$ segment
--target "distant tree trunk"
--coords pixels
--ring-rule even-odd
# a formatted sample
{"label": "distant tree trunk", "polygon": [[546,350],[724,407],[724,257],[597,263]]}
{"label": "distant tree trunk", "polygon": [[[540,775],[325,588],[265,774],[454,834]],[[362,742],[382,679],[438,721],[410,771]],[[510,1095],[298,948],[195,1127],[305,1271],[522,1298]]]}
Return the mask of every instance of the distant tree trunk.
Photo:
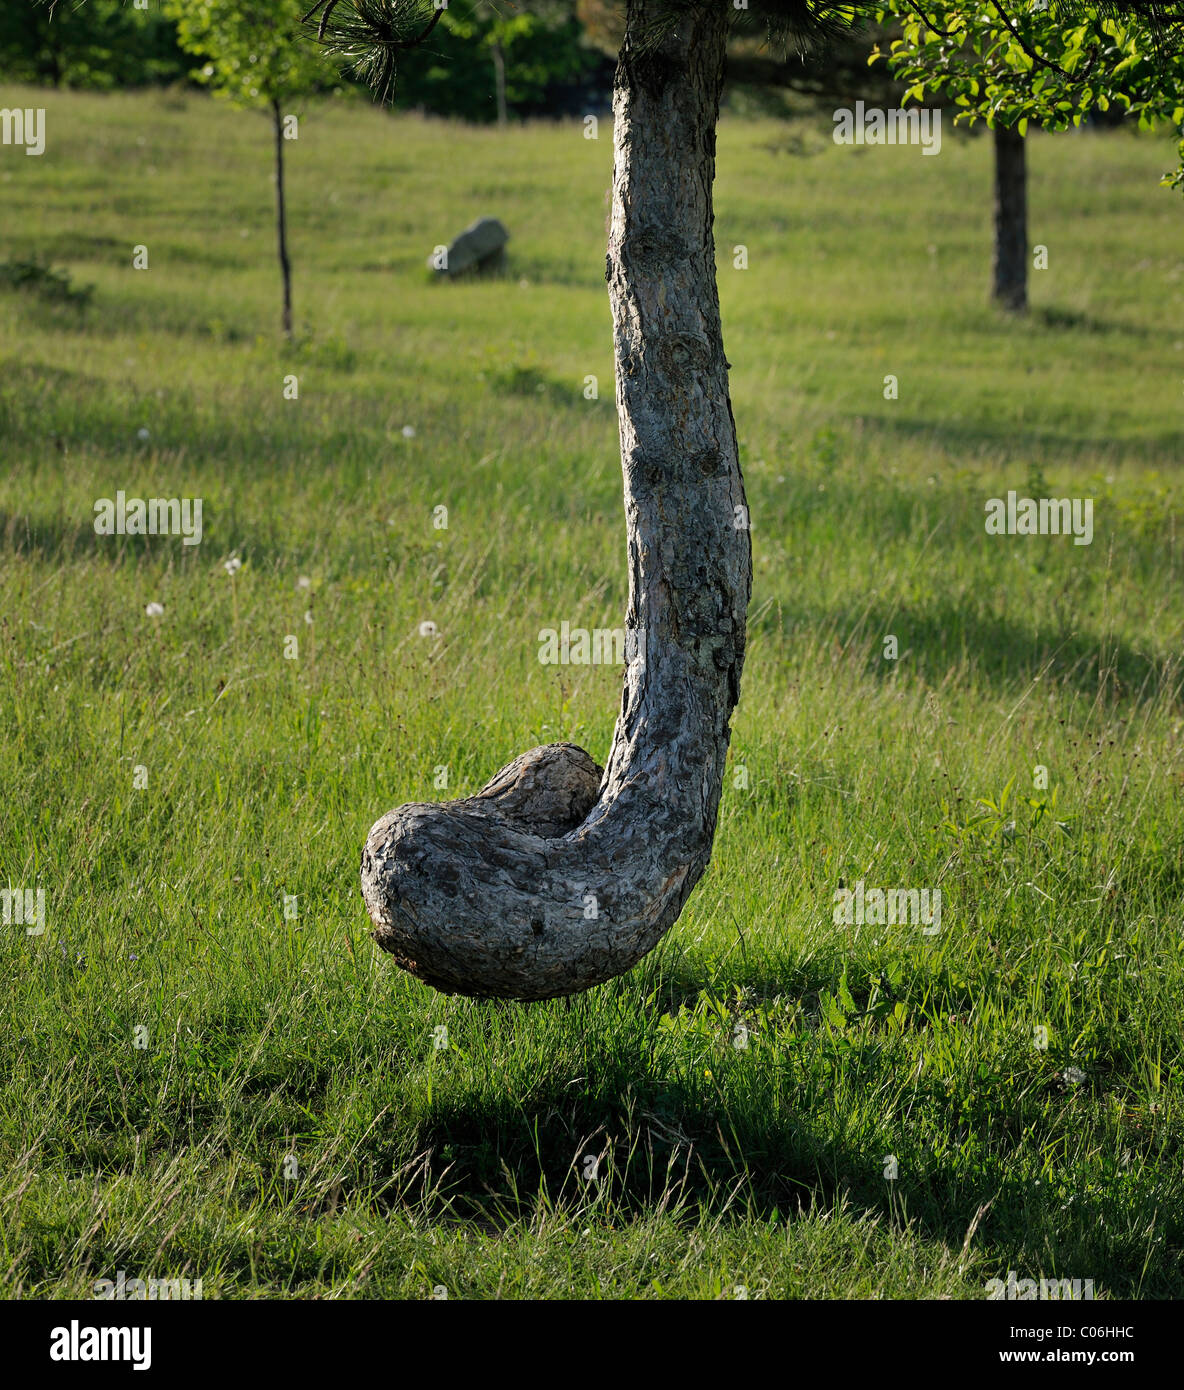
{"label": "distant tree trunk", "polygon": [[505,127],[508,122],[504,52],[500,41],[495,41],[492,46],[492,55],[494,67],[497,116],[498,127]]}
{"label": "distant tree trunk", "polygon": [[586,753],[567,743],[530,751],[505,767],[478,795],[447,804],[401,806],[375,823],[363,853],[361,879],[377,942],[404,968],[446,992],[537,1000],[584,990],[632,968],[673,924],[710,858],[727,755],[730,715],[738,699],[751,575],[749,532],[720,324],[713,231],[715,137],[730,7],[708,0],[687,4],[673,27],[645,46],[639,39],[657,7],[655,0],[627,0],[627,25],[614,90],[615,169],[607,273],[612,314],[629,567],[627,666],[613,744],[604,774]]}
{"label": "distant tree trunk", "polygon": [[995,236],[992,298],[999,306],[1021,313],[1027,308],[1028,247],[1026,193],[1026,140],[1016,129],[997,125],[994,131],[995,175]]}
{"label": "distant tree trunk", "polygon": [[282,325],[284,334],[290,338],[292,334],[291,283],[291,270],[287,247],[285,185],[284,181],[283,120],[279,99],[272,101],[272,108],[275,142],[275,165],[277,236],[278,255],[282,274],[283,295]]}

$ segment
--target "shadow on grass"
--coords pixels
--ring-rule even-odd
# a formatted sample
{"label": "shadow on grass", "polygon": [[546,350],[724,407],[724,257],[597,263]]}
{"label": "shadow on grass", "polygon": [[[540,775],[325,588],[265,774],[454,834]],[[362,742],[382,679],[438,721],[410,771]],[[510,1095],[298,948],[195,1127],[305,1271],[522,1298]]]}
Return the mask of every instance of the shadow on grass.
{"label": "shadow on grass", "polygon": [[[166,1106],[159,1085],[175,1064],[162,1054],[153,1068],[120,1064],[119,1095],[76,1086],[44,1158],[88,1177],[125,1172],[141,1152],[170,1154],[191,1135],[244,1129],[238,1202],[283,1206],[292,1199],[276,1176],[275,1155],[290,1152],[295,1134],[326,1144],[320,1168],[312,1161],[301,1213],[315,1220],[345,1201],[375,1211],[496,1233],[537,1220],[541,1203],[612,1229],[671,1213],[692,1226],[754,1224],[779,1231],[792,1261],[795,1216],[845,1209],[942,1244],[956,1263],[981,1207],[988,1207],[973,1238],[974,1281],[1016,1269],[1022,1277],[1091,1278],[1109,1297],[1180,1297],[1184,1279],[1174,1254],[1184,1240],[1178,1157],[1172,1140],[1123,1131],[1132,1164],[1111,1144],[1114,1095],[1088,1095],[1049,1076],[1018,1078],[1005,1055],[987,1056],[954,1086],[935,1067],[915,1068],[883,1030],[849,1038],[806,1017],[739,1052],[715,1023],[699,1034],[685,1027],[670,1046],[659,1009],[713,983],[692,958],[661,950],[633,975],[572,999],[531,1006],[496,1001],[464,1009],[465,1064],[402,1079],[391,1076],[390,1017],[373,1017],[363,1037],[314,1039],[299,1028],[261,1052],[261,1017],[240,1001],[222,1001],[210,1026],[192,1028],[194,1057],[179,1069]],[[805,962],[796,975],[769,961],[746,982],[764,998],[795,996],[803,983],[822,984],[822,967]],[[951,1007],[962,986],[924,973],[904,987],[916,1010]],[[372,1098],[352,1118],[333,1113],[347,1085]],[[506,1043],[536,1046],[536,1063],[524,1069],[509,1062]],[[1057,1155],[1083,1126],[1091,1143],[1065,1163]]]}
{"label": "shadow on grass", "polygon": [[1090,314],[1053,305],[1035,307],[1031,310],[1029,321],[1038,327],[1058,332],[1086,333],[1103,336],[1122,336],[1143,340],[1152,336],[1153,331],[1147,324],[1110,319],[1102,319]]}
{"label": "shadow on grass", "polygon": [[169,535],[108,535],[95,533],[93,512],[72,519],[33,517],[27,514],[0,510],[0,551],[62,563],[79,558],[101,558],[118,567],[157,553],[169,552],[170,558],[180,561],[187,555],[191,555],[190,564],[199,566],[200,546],[184,546],[181,537]]}
{"label": "shadow on grass", "polygon": [[892,439],[937,446],[953,458],[976,457],[993,453],[1004,457],[1026,459],[1037,455],[1042,462],[1070,468],[1079,466],[1083,455],[1120,458],[1125,462],[1139,462],[1163,467],[1184,456],[1184,433],[1177,429],[1153,431],[1132,418],[1129,433],[1113,441],[1053,423],[1025,419],[1021,429],[1009,418],[992,419],[985,416],[969,421],[914,416],[894,410],[891,415],[859,416],[862,430]]}
{"label": "shadow on grass", "polygon": [[[864,669],[881,680],[892,680],[897,672],[917,671],[929,684],[940,684],[954,667],[963,662],[994,685],[1003,686],[1037,678],[1107,700],[1144,702],[1159,696],[1168,686],[1170,700],[1179,702],[1184,679],[1179,670],[1116,637],[1060,628],[1040,632],[1020,619],[969,608],[940,595],[924,607],[902,604],[830,612],[815,619],[819,627],[834,626],[844,641],[865,635],[870,644]],[[883,659],[881,641],[889,632],[898,638],[900,656],[896,662]]]}
{"label": "shadow on grass", "polygon": [[[1032,1104],[998,1090],[985,1105],[964,1092],[951,1096],[936,1077],[921,1085],[915,1097],[966,1146],[985,1145],[974,1161],[960,1166],[936,1158],[900,1117],[884,1117],[891,1139],[828,1105],[824,1077],[792,1081],[793,1061],[778,1095],[766,1085],[729,1097],[712,1075],[715,1062],[680,1075],[660,1075],[652,1063],[628,1067],[607,1041],[586,1030],[582,1075],[540,1074],[526,1099],[489,1087],[476,1094],[436,1098],[419,1117],[414,1145],[424,1157],[420,1175],[435,1218],[498,1230],[532,1218],[542,1193],[549,1202],[617,1223],[649,1218],[657,1211],[685,1210],[692,1221],[783,1223],[802,1213],[846,1208],[878,1218],[890,1229],[909,1224],[921,1237],[942,1242],[956,1259],[981,1208],[987,1206],[972,1245],[986,1279],[1014,1267],[1024,1276],[1089,1277],[1111,1297],[1180,1296],[1184,1282],[1169,1260],[1149,1269],[1144,1234],[1153,1228],[1171,1249],[1184,1240],[1184,1226],[1145,1173],[1138,1181],[1118,1166],[1083,1189],[1079,1174],[1043,1184],[1029,1176],[1042,1135],[1033,1131]],[[870,1097],[885,1084],[883,1069],[872,1063],[863,1079]],[[899,1159],[897,1177],[887,1178],[888,1146]]]}

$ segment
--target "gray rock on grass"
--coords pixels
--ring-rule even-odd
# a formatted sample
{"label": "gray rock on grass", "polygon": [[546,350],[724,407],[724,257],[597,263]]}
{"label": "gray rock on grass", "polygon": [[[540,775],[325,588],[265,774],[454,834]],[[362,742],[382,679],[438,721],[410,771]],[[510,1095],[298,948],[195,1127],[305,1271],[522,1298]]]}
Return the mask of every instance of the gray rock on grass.
{"label": "gray rock on grass", "polygon": [[492,217],[480,217],[454,239],[444,252],[437,250],[427,260],[428,267],[442,276],[452,279],[468,273],[483,273],[501,268],[505,258],[505,247],[510,235],[499,219]]}

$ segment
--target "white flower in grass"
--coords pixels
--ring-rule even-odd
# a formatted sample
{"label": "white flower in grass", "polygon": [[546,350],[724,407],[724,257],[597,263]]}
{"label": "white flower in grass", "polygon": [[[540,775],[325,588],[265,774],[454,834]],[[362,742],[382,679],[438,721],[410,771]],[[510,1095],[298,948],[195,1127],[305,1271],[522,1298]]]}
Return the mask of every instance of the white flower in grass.
{"label": "white flower in grass", "polygon": [[1086,1074],[1082,1069],[1075,1067],[1067,1067],[1062,1074],[1062,1080],[1068,1084],[1075,1086],[1083,1084],[1086,1080]]}
{"label": "white flower in grass", "polygon": [[242,562],[240,558],[236,556],[232,556],[224,562],[223,566],[228,575],[233,577],[242,567]]}
{"label": "white flower in grass", "polygon": [[416,428],[410,425],[404,425],[401,432],[403,437],[407,439],[415,438],[416,434]]}
{"label": "white flower in grass", "polygon": [[418,630],[420,637],[436,637],[438,634],[438,629],[435,622],[429,620],[420,623]]}
{"label": "white flower in grass", "polygon": [[158,602],[153,601],[147,604],[145,611],[148,618],[158,618],[163,616],[164,612],[164,607]]}
{"label": "white flower in grass", "polygon": [[311,588],[311,579],[307,576],[300,576],[296,582],[296,586],[298,589],[307,590]]}
{"label": "white flower in grass", "polygon": [[150,439],[150,431],[145,427],[140,427],[137,432],[137,438],[142,441],[146,441]]}
{"label": "white flower in grass", "polygon": [[310,610],[305,612],[304,617],[304,622],[309,625],[312,625],[314,621],[313,614]]}

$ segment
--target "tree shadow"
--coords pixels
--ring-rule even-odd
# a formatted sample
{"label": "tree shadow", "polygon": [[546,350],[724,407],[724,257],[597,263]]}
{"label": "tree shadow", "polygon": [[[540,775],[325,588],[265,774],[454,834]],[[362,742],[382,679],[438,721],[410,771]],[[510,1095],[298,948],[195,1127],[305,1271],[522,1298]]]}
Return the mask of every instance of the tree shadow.
{"label": "tree shadow", "polygon": [[1086,333],[1103,336],[1122,336],[1143,340],[1149,339],[1153,331],[1148,324],[1110,319],[1103,319],[1087,313],[1053,305],[1035,307],[1029,311],[1029,323],[1057,332]]}
{"label": "tree shadow", "polygon": [[[866,636],[865,671],[882,682],[893,679],[898,673],[917,672],[931,685],[938,684],[960,663],[999,687],[1040,679],[1111,700],[1145,702],[1160,696],[1169,680],[1173,681],[1170,699],[1179,701],[1184,680],[1167,659],[1156,658],[1122,638],[1075,629],[1055,628],[1045,632],[1019,618],[966,606],[943,594],[924,604],[881,604],[816,613],[812,623],[820,627],[833,626],[846,642]],[[897,638],[900,655],[896,661],[883,658],[883,638],[890,634]]]}
{"label": "tree shadow", "polygon": [[[926,1085],[926,1103],[943,1108],[950,1131],[988,1130],[992,1143],[965,1172],[931,1160],[902,1124],[894,1129],[898,1174],[889,1178],[884,1136],[866,1132],[846,1138],[850,1115],[828,1114],[823,1093],[804,1106],[788,1084],[779,1091],[738,1091],[734,1100],[704,1074],[663,1074],[649,1061],[625,1065],[607,1037],[586,1034],[582,1074],[575,1078],[559,1070],[538,1075],[525,1098],[496,1087],[436,1098],[418,1118],[415,1140],[440,1218],[499,1229],[531,1218],[541,1191],[556,1205],[582,1209],[611,1202],[614,1221],[646,1220],[657,1210],[687,1210],[697,1221],[778,1223],[804,1213],[845,1208],[899,1229],[903,1216],[923,1238],[942,1242],[956,1257],[981,1206],[990,1205],[975,1238],[975,1249],[996,1270],[1063,1275],[1086,1272],[1113,1297],[1148,1296],[1180,1285],[1180,1275],[1145,1269],[1145,1250],[1109,1249],[1093,1236],[1110,1228],[1145,1229],[1150,1222],[1173,1248],[1184,1238],[1184,1224],[1149,1187],[1136,1193],[1121,1171],[1075,1195],[1072,1219],[1062,1217],[1064,1193],[1032,1181],[1003,1138],[1024,1135],[1031,1147],[1031,1118],[1018,1096],[986,1118],[967,1118],[964,1095],[948,1097],[936,1078]],[[870,1093],[881,1079],[871,1067],[865,1080]],[[392,1195],[387,1204],[398,1208],[403,1198]]]}
{"label": "tree shadow", "polygon": [[97,533],[94,528],[94,511],[73,519],[36,517],[26,513],[0,510],[0,553],[8,552],[40,561],[60,564],[83,558],[102,558],[117,567],[136,562],[157,552],[179,562],[187,555],[193,555],[190,564],[198,564],[202,546],[182,545],[182,537],[173,535],[107,535]]}
{"label": "tree shadow", "polygon": [[950,457],[985,456],[1015,457],[1038,454],[1044,462],[1079,468],[1082,455],[1109,450],[1120,451],[1124,460],[1159,465],[1184,457],[1184,433],[1178,429],[1152,430],[1132,420],[1132,433],[1113,443],[1104,443],[1094,434],[1074,430],[1062,424],[1026,420],[1019,434],[1014,421],[1003,418],[994,420],[987,416],[964,422],[914,416],[902,411],[893,411],[891,415],[859,416],[861,430],[911,442],[922,441],[942,448]]}

